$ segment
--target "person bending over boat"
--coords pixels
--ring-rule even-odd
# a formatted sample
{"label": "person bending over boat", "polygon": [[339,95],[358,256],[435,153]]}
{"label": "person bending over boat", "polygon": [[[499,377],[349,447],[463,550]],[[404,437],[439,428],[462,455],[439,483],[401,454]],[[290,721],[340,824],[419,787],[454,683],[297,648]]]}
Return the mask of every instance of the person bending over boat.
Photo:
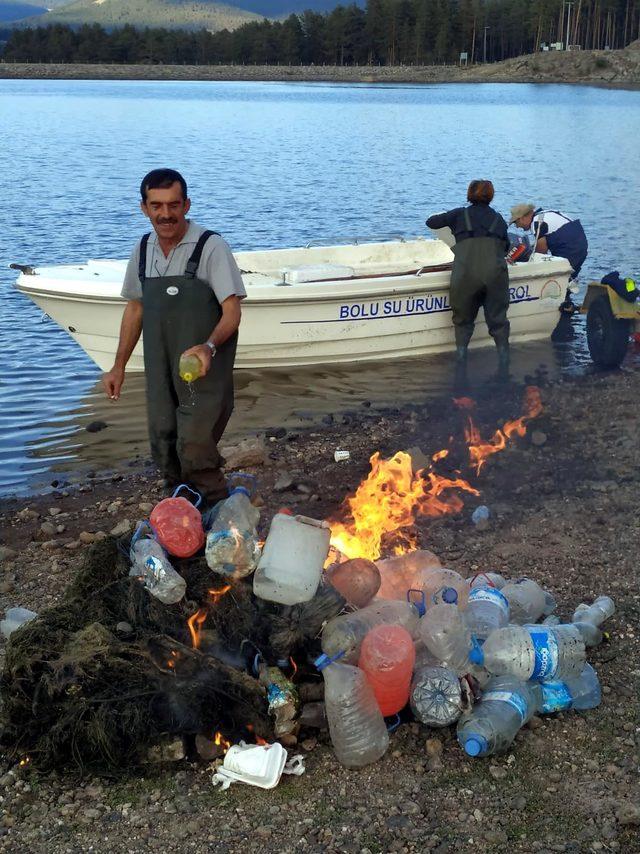
{"label": "person bending over boat", "polygon": [[[531,203],[522,203],[512,207],[510,223],[524,230],[532,230],[534,235],[536,251],[542,253],[549,253],[554,256],[566,258],[572,266],[571,282],[577,278],[588,252],[588,242],[580,220],[572,220],[558,211],[538,209]],[[571,288],[569,288],[561,308],[566,311],[576,310],[571,299]]]}
{"label": "person bending over boat", "polygon": [[[229,246],[216,232],[207,231],[186,218],[190,206],[185,179],[173,169],[154,169],[143,178],[140,188],[142,212],[148,217],[154,229],[135,246],[126,270],[122,294],[127,301],[122,321],[114,367],[102,377],[105,391],[112,400],[119,399],[126,365],[142,331],[143,337],[149,436],[153,459],[165,477],[167,487],[188,482],[210,503],[226,497],[227,491],[217,445],[229,420],[234,404],[233,371],[241,313],[240,302],[246,295],[242,278]],[[179,360],[186,353],[196,355],[202,364],[202,375],[190,387],[179,376]]]}
{"label": "person bending over boat", "polygon": [[474,180],[469,184],[467,195],[469,205],[431,216],[425,222],[429,228],[436,229],[448,226],[455,236],[454,257],[450,288],[450,301],[455,332],[457,365],[462,369],[466,366],[468,344],[473,334],[475,322],[480,306],[484,307],[484,314],[488,329],[497,346],[500,376],[507,377],[509,367],[509,323],[507,316],[509,301],[509,278],[505,256],[509,249],[506,223],[502,216],[490,206],[494,196],[493,182],[486,180]]}

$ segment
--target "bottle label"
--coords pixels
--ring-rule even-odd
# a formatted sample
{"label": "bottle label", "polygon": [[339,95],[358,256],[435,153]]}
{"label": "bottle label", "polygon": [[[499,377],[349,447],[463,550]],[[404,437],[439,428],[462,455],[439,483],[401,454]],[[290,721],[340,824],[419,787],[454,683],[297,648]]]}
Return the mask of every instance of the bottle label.
{"label": "bottle label", "polygon": [[542,696],[541,712],[544,714],[549,714],[570,709],[572,706],[572,698],[568,687],[562,682],[541,684]]}
{"label": "bottle label", "polygon": [[148,556],[145,561],[145,567],[148,573],[150,573],[156,581],[159,581],[162,576],[163,572],[163,568],[162,563],[159,558],[152,556]]}
{"label": "bottle label", "polygon": [[534,649],[534,668],[530,678],[536,680],[544,680],[554,676],[558,668],[558,646],[554,635],[549,631],[540,630],[536,631],[533,627],[529,630]]}
{"label": "bottle label", "polygon": [[485,587],[476,587],[471,590],[469,596],[469,601],[484,602],[490,602],[499,607],[503,614],[508,618],[509,614],[509,606],[508,601],[504,595],[495,588]]}
{"label": "bottle label", "polygon": [[506,703],[513,707],[519,714],[522,726],[527,718],[528,709],[526,700],[520,695],[515,692],[494,690],[495,691],[489,691],[483,694],[481,702],[497,702]]}

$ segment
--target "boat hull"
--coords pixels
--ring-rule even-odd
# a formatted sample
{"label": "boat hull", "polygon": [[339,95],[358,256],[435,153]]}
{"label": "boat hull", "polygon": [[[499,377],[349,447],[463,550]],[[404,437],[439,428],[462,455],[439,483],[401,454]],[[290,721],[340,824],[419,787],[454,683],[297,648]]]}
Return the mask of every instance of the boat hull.
{"label": "boat hull", "polygon": [[[450,351],[455,347],[449,300],[449,270],[432,272],[373,276],[361,275],[345,281],[323,281],[287,286],[273,278],[265,285],[246,275],[248,297],[243,303],[236,369],[249,369],[349,363],[413,357]],[[88,293],[86,288],[40,276],[21,276],[17,287],[68,332],[102,370],[110,370],[114,360],[124,304],[117,283],[97,293]],[[570,269],[565,259],[543,259],[510,267],[510,304],[511,340],[516,343],[549,337],[558,321],[558,310],[567,286]],[[478,348],[492,343],[481,311],[471,345]],[[143,372],[142,342],[138,343],[126,369],[131,372]],[[117,280],[120,274],[114,264],[111,278]],[[242,253],[243,264],[252,253]]]}

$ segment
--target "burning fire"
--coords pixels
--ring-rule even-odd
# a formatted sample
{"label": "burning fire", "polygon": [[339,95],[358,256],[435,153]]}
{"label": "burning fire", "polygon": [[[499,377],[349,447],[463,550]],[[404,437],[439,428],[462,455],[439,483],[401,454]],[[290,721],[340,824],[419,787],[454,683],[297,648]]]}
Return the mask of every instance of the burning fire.
{"label": "burning fire", "polygon": [[217,731],[214,735],[213,740],[215,745],[222,748],[223,752],[226,753],[231,746],[231,742],[225,739],[221,732]]}
{"label": "burning fire", "polygon": [[170,655],[166,663],[167,669],[175,669],[177,661],[179,660],[179,654],[177,650],[171,650]]}
{"label": "burning fire", "polygon": [[[438,475],[431,467],[414,474],[410,455],[400,451],[386,461],[376,451],[370,459],[371,471],[352,496],[346,499],[344,510],[347,521],[331,520],[331,546],[348,559],[359,557],[375,560],[380,557],[383,545],[396,554],[404,554],[416,547],[416,541],[410,529],[418,515],[433,517],[459,512],[464,505],[460,491],[477,496],[481,493],[461,477],[446,477]],[[469,446],[470,461],[477,475],[489,456],[503,449],[513,435],[523,436],[526,432],[526,422],[536,417],[543,410],[538,387],[528,386],[525,392],[522,417],[506,423],[489,441],[483,441],[470,416],[464,436]],[[458,398],[453,401],[460,409],[469,411],[476,405],[471,398]],[[434,464],[448,456],[449,450],[443,449],[431,455]]]}
{"label": "burning fire", "polygon": [[[389,460],[382,460],[377,451],[370,459],[371,473],[360,485],[353,496],[347,499],[347,509],[352,521],[345,523],[336,521],[331,524],[331,545],[348,558],[362,557],[374,560],[380,556],[382,540],[392,534],[403,541],[394,545],[397,554],[401,554],[411,550],[413,544],[401,530],[413,525],[416,515],[438,516],[459,511],[464,504],[457,495],[443,493],[453,489],[459,489],[477,495],[478,491],[461,478],[452,479],[440,476],[431,471],[424,476],[422,471],[414,474],[410,455],[404,452],[398,452]],[[439,459],[446,455],[447,451],[433,455]]]}
{"label": "burning fire", "polygon": [[201,636],[201,628],[207,617],[207,613],[206,609],[199,609],[187,620],[192,642],[192,647],[197,650],[200,646]]}
{"label": "burning fire", "polygon": [[542,410],[542,405],[539,388],[533,386],[528,386],[525,391],[523,406],[524,413],[522,417],[505,423],[502,429],[496,430],[492,438],[484,442],[479,432],[470,417],[464,434],[469,447],[470,462],[478,475],[486,460],[491,456],[505,448],[508,440],[515,434],[521,437],[526,434],[526,422],[538,416]]}
{"label": "burning fire", "polygon": [[223,596],[231,589],[231,585],[228,584],[218,590],[210,589],[208,592],[211,599],[212,604],[215,605],[220,599]]}
{"label": "burning fire", "polygon": [[255,733],[253,724],[247,724],[246,728],[249,732],[253,734],[256,744],[260,746],[265,746],[270,743]]}

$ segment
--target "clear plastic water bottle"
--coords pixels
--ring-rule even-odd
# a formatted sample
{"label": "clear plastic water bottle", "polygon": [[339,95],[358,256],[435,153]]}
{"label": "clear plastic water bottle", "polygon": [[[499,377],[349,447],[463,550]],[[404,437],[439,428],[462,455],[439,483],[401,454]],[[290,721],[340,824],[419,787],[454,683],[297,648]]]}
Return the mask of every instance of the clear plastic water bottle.
{"label": "clear plastic water bottle", "polygon": [[322,651],[332,657],[343,651],[345,656],[341,659],[346,663],[357,664],[362,642],[368,631],[375,626],[385,624],[403,626],[414,639],[418,631],[419,617],[416,607],[406,601],[394,600],[375,600],[372,604],[352,613],[342,614],[328,621],[322,633]]}
{"label": "clear plastic water bottle", "polygon": [[441,665],[429,665],[416,670],[411,686],[410,699],[411,708],[416,719],[429,726],[436,727],[443,727],[455,723],[461,714],[462,702],[461,686],[458,676],[451,668]]}
{"label": "clear plastic water bottle", "polygon": [[337,759],[346,767],[359,768],[374,762],[383,756],[389,744],[389,737],[384,720],[366,676],[358,667],[332,660],[324,654],[314,662],[323,675],[325,684],[325,706],[331,739]]}
{"label": "clear plastic water bottle", "polygon": [[514,740],[518,732],[531,718],[539,707],[540,699],[540,686],[534,683],[526,683],[512,677],[499,677],[491,680],[478,704],[474,706],[472,712],[459,720],[457,731],[458,741],[469,756],[484,756],[506,751]]}
{"label": "clear plastic water bottle", "polygon": [[544,618],[541,622],[542,625],[552,626],[556,626],[561,624],[561,620],[556,614],[552,614]]}
{"label": "clear plastic water bottle", "polygon": [[583,603],[577,606],[573,616],[573,622],[591,623],[593,625],[598,627],[615,613],[615,605],[612,599],[607,596],[600,596],[590,605]]}
{"label": "clear plastic water bottle", "polygon": [[512,625],[495,630],[486,639],[483,646],[475,645],[468,656],[474,664],[485,666],[494,676],[512,676],[523,681],[563,680],[579,674],[583,670],[585,659],[585,645],[580,632],[574,624],[554,626],[537,625],[521,626]]}
{"label": "clear plastic water bottle", "polygon": [[556,604],[552,595],[544,591],[534,580],[527,578],[522,578],[515,581],[509,582],[500,590],[509,602],[511,622],[520,625],[537,622],[542,615],[549,615],[555,610]]}
{"label": "clear plastic water bottle", "polygon": [[436,604],[429,608],[421,619],[418,628],[420,638],[425,645],[438,660],[446,664],[458,675],[462,675],[468,672],[470,668],[469,653],[472,647],[471,634],[462,614],[456,605],[442,604]]}
{"label": "clear plastic water bottle", "polygon": [[435,554],[428,550],[418,550],[408,553],[376,561],[376,565],[380,574],[380,587],[377,593],[377,598],[384,599],[406,599],[407,590],[418,587],[418,580],[423,574],[432,569],[441,567],[441,562]]}
{"label": "clear plastic water bottle", "polygon": [[464,614],[465,621],[472,634],[480,640],[485,640],[493,630],[508,625],[510,613],[509,602],[502,593],[487,581],[485,584],[474,585],[470,591],[469,598]]}
{"label": "clear plastic water bottle", "polygon": [[438,604],[451,604],[456,605],[461,609],[466,608],[469,592],[469,586],[466,581],[458,572],[445,568],[434,568],[425,572],[415,585],[417,589],[424,591],[425,597],[425,603],[427,610]]}
{"label": "clear plastic water bottle", "polygon": [[492,572],[481,572],[469,578],[468,581],[469,587],[472,589],[477,586],[484,586],[488,584],[496,589],[500,590],[507,584],[507,580],[503,576],[498,573]]}
{"label": "clear plastic water bottle", "polygon": [[141,579],[146,589],[155,597],[165,604],[175,604],[183,598],[186,590],[186,582],[173,568],[166,553],[160,544],[151,536],[141,536],[145,526],[139,526],[131,541],[130,554],[131,567],[129,575]]}
{"label": "clear plastic water bottle", "polygon": [[412,674],[415,660],[415,648],[413,637],[401,626],[384,624],[370,629],[362,642],[358,665],[365,674],[371,686],[380,709],[384,717],[396,714],[405,706],[408,700]]}
{"label": "clear plastic water bottle", "polygon": [[8,608],[5,614],[5,618],[0,623],[0,630],[5,638],[9,638],[11,634],[23,625],[35,619],[39,614],[23,607]]}
{"label": "clear plastic water bottle", "polygon": [[257,542],[256,526],[259,520],[260,510],[251,503],[248,489],[242,486],[233,488],[228,498],[216,505],[214,518],[206,539],[205,555],[208,566],[215,572],[226,577],[235,578],[245,577],[255,570],[260,557],[260,549]]}
{"label": "clear plastic water bottle", "polygon": [[603,631],[599,627],[587,622],[578,621],[573,623],[579,631],[587,648],[591,648],[597,646],[602,642],[604,635]]}
{"label": "clear plastic water bottle", "polygon": [[591,665],[586,663],[581,673],[577,676],[564,681],[546,682],[541,683],[541,698],[539,711],[544,714],[550,714],[571,709],[584,711],[595,708],[601,703],[601,689],[599,679],[596,672]]}

